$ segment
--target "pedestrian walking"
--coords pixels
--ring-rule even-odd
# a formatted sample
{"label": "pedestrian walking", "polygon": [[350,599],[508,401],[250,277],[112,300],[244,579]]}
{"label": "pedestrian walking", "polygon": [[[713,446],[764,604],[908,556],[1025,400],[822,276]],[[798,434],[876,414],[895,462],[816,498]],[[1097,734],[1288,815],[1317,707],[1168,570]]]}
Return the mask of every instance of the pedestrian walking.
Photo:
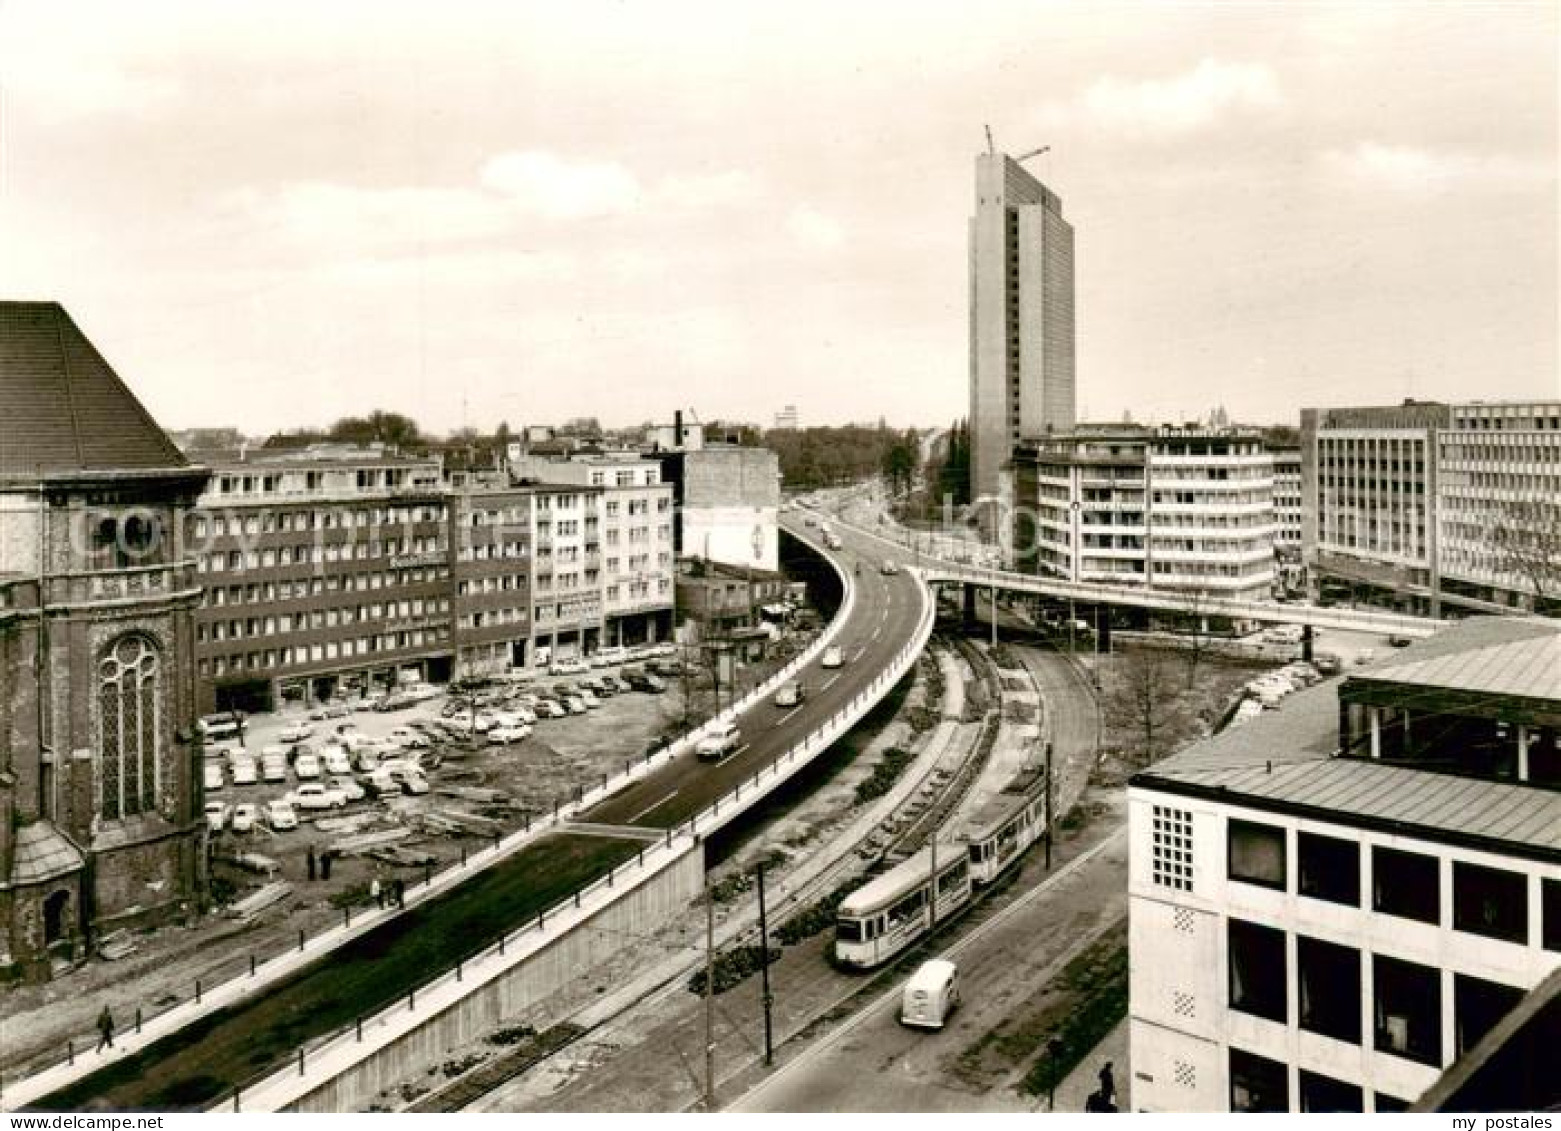
{"label": "pedestrian walking", "polygon": [[307,871],[307,877],[310,882],[316,880],[317,860],[314,846],[310,844],[307,849],[306,861]]}
{"label": "pedestrian walking", "polygon": [[330,878],[333,855],[332,851],[327,850],[320,855],[320,878],[327,882]]}
{"label": "pedestrian walking", "polygon": [[105,1047],[112,1048],[115,1025],[109,1006],[105,1004],[97,1020],[97,1027],[100,1033],[100,1040],[96,1051],[101,1052]]}
{"label": "pedestrian walking", "polygon": [[376,876],[371,879],[369,887],[369,894],[371,899],[373,899],[380,908],[384,908],[384,897],[379,878]]}
{"label": "pedestrian walking", "polygon": [[1103,1101],[1108,1104],[1114,1104],[1116,1093],[1113,1072],[1113,1063],[1108,1060],[1100,1070],[1098,1076],[1100,1093]]}
{"label": "pedestrian walking", "polygon": [[399,909],[404,909],[405,882],[403,878],[398,877],[393,880],[393,893],[395,906]]}

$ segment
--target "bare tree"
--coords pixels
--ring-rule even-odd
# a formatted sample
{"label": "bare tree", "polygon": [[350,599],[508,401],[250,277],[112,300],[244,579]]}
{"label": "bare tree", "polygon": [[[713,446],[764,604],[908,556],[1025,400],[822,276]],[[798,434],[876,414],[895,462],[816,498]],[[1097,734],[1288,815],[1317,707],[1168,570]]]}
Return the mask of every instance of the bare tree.
{"label": "bare tree", "polygon": [[1142,747],[1138,757],[1129,760],[1145,765],[1152,764],[1160,756],[1156,743],[1169,705],[1176,695],[1172,666],[1172,654],[1156,648],[1140,647],[1122,653],[1110,669],[1109,705],[1142,739]]}
{"label": "bare tree", "polygon": [[1185,601],[1186,619],[1191,631],[1181,638],[1181,648],[1186,664],[1186,686],[1190,689],[1195,685],[1199,666],[1210,649],[1212,642],[1207,630],[1207,612],[1210,595],[1206,589],[1199,587],[1187,591],[1182,595]]}
{"label": "bare tree", "polygon": [[1502,505],[1488,532],[1488,544],[1496,557],[1496,572],[1517,578],[1527,588],[1535,611],[1544,611],[1561,597],[1561,500],[1522,500],[1509,502]]}

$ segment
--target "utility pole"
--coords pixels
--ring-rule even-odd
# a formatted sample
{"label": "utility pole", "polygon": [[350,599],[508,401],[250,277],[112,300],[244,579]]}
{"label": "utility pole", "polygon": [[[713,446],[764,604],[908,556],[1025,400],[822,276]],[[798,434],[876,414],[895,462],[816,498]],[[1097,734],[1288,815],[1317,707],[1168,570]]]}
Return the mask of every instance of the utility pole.
{"label": "utility pole", "polygon": [[931,849],[931,862],[929,892],[929,935],[936,926],[937,869],[936,840],[937,831],[935,827],[930,843]]}
{"label": "utility pole", "polygon": [[707,1113],[715,1111],[714,1055],[715,1051],[714,1028],[714,905],[709,882],[709,873],[705,873],[705,900],[707,911],[705,1005],[705,1089],[704,1108]]}
{"label": "utility pole", "polygon": [[1045,759],[1043,771],[1043,786],[1045,793],[1045,817],[1046,821],[1044,842],[1045,846],[1044,866],[1049,873],[1052,866],[1052,853],[1054,818],[1053,809],[1053,742],[1048,741],[1045,748]]}
{"label": "utility pole", "polygon": [[994,584],[991,591],[991,645],[995,648],[998,642],[998,606],[997,589]]}
{"label": "utility pole", "polygon": [[770,982],[765,885],[765,869],[762,860],[756,867],[759,911],[761,957],[762,999],[764,1027],[765,1066],[773,1065],[773,1038],[772,1011],[773,999]]}

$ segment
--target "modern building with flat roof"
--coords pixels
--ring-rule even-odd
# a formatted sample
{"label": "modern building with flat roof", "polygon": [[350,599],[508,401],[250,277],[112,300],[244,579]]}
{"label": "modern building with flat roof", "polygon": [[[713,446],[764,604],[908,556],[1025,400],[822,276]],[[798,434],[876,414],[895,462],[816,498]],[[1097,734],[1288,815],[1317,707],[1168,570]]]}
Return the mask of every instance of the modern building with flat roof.
{"label": "modern building with flat roof", "polygon": [[1063,216],[1060,198],[1006,154],[990,152],[976,156],[976,207],[969,222],[971,498],[998,498],[1001,470],[1020,439],[1072,430],[1075,420],[1074,231]]}
{"label": "modern building with flat roof", "polygon": [[1561,624],[1543,619],[1483,617],[1464,622],[1342,678],[1293,695],[1273,710],[1145,769],[1130,781],[1130,1029],[1134,1106],[1149,1111],[1401,1111],[1414,1102],[1561,964]]}

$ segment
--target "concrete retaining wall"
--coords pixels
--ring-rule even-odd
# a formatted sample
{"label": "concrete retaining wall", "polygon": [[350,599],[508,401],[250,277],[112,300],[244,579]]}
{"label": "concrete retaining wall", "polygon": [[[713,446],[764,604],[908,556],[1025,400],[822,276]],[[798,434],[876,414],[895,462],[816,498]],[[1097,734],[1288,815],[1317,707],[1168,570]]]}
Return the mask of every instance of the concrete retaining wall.
{"label": "concrete retaining wall", "polygon": [[[338,1071],[286,1105],[288,1110],[315,1112],[363,1112],[379,1093],[437,1064],[450,1050],[468,1044],[541,1003],[553,994],[579,980],[622,948],[624,937],[649,935],[676,919],[687,917],[689,904],[701,893],[704,879],[703,846],[689,844],[680,855],[631,890],[564,927],[550,939],[481,985],[441,1008],[431,1001],[415,1026]],[[480,972],[472,967],[466,976],[474,981]]]}

